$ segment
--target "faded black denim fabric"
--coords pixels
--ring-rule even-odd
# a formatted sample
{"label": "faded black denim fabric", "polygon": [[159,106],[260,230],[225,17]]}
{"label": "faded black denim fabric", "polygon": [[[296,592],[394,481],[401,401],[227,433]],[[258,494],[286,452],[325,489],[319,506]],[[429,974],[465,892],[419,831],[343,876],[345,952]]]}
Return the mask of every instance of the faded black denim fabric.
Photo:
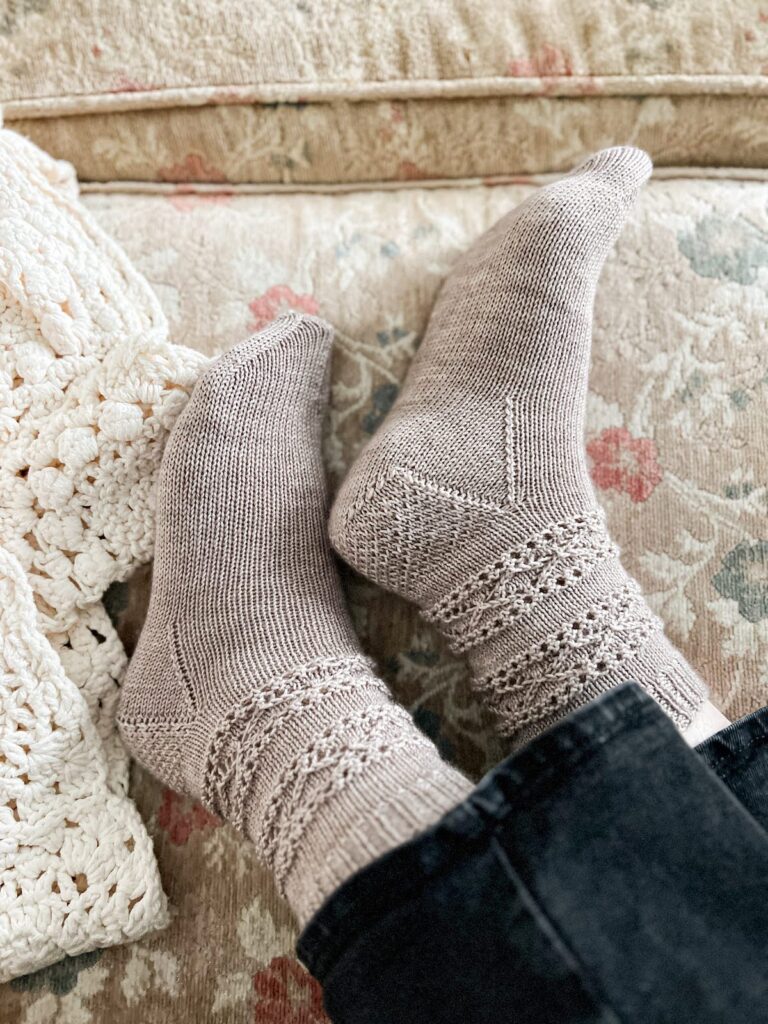
{"label": "faded black denim fabric", "polygon": [[724,729],[697,747],[697,751],[709,767],[717,774],[764,829],[768,832],[768,707],[759,710]]}
{"label": "faded black denim fabric", "polygon": [[495,768],[467,799],[430,830],[379,859],[345,883],[310,922],[299,942],[299,955],[324,987],[327,1010],[334,1024],[754,1024],[768,1021],[768,835],[762,826],[768,816],[768,710],[749,716],[692,751],[656,704],[635,684],[626,684],[579,711]]}

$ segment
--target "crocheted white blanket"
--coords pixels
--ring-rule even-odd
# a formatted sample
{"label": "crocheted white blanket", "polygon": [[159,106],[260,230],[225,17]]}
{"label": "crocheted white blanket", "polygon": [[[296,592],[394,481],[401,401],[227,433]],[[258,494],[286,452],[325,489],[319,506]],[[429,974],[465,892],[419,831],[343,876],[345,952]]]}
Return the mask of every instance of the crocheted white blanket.
{"label": "crocheted white blanket", "polygon": [[127,793],[128,761],[115,729],[114,712],[126,655],[100,600],[109,583],[125,578],[152,554],[154,482],[165,438],[207,359],[168,342],[167,322],[149,286],[79,204],[72,168],[52,159],[12,132],[0,129],[0,982],[42,967],[66,955],[136,938],[167,923],[166,903],[148,835]]}

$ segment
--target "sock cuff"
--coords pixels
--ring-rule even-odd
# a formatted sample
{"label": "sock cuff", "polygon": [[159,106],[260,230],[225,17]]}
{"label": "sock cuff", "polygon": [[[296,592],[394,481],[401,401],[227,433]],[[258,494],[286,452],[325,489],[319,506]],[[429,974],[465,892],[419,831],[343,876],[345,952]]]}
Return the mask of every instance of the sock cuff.
{"label": "sock cuff", "polygon": [[485,700],[499,715],[503,733],[520,745],[558,722],[568,713],[626,682],[638,682],[682,732],[689,726],[708,697],[706,685],[665,636],[659,620],[645,607],[637,587],[637,597],[628,599],[626,593],[606,599],[602,607],[607,613],[591,620],[584,616],[573,622],[573,633],[562,643],[548,639],[540,645],[541,658],[537,666],[535,652],[529,651],[513,660],[510,672],[502,670],[479,679],[475,684]]}
{"label": "sock cuff", "polygon": [[469,780],[441,759],[434,747],[419,732],[411,720],[407,726],[412,742],[392,751],[383,759],[368,766],[353,787],[338,795],[347,828],[342,836],[334,825],[335,815],[322,815],[307,829],[301,849],[283,883],[282,890],[303,928],[329,895],[362,867],[424,831],[465,799],[473,789]]}
{"label": "sock cuff", "polygon": [[469,792],[470,783],[441,760],[431,741],[419,731],[408,712],[392,700],[384,683],[376,677],[367,658],[359,655],[316,660],[257,687],[222,719],[210,745],[204,799],[209,808],[246,832],[273,873],[281,896],[287,896],[300,918],[307,919],[325,897],[360,867],[427,827]]}

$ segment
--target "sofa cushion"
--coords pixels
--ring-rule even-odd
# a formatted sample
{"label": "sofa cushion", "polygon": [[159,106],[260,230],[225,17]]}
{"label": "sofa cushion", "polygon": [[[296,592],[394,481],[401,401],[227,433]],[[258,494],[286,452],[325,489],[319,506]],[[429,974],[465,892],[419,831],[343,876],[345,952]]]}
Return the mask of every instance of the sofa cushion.
{"label": "sofa cushion", "polygon": [[[609,260],[598,289],[587,439],[594,481],[628,568],[641,581],[669,633],[704,676],[727,715],[739,716],[765,702],[768,653],[768,543],[765,516],[768,493],[768,387],[763,359],[768,302],[768,181],[690,177],[651,180]],[[268,196],[87,194],[86,204],[154,286],[168,315],[174,340],[215,355],[290,307],[325,316],[337,329],[327,463],[334,485],[391,405],[427,319],[439,284],[454,260],[480,232],[531,191],[531,185],[403,190],[338,195]],[[356,581],[350,587],[361,633],[405,700],[431,710],[445,725],[451,745],[470,769],[484,768],[486,729],[480,721],[461,721],[454,704],[463,688],[463,667],[443,653],[434,635],[404,603]]]}
{"label": "sofa cushion", "polygon": [[0,18],[0,62],[10,71],[0,89],[6,121],[51,152],[74,161],[81,178],[319,184],[503,175],[561,169],[583,152],[607,143],[634,141],[664,163],[757,166],[768,164],[768,135],[754,130],[768,113],[768,15],[750,0],[610,0],[597,6],[589,0],[523,0],[514,4],[489,4],[476,0],[446,0],[419,6],[404,0],[254,3],[250,0],[204,0],[162,5],[146,0],[121,5],[81,0],[38,1],[15,4]]}
{"label": "sofa cushion", "polygon": [[[755,174],[742,182],[699,176],[650,181],[606,268],[598,291],[588,429],[593,476],[628,567],[639,577],[672,636],[712,686],[717,701],[734,718],[765,702],[768,653],[768,427],[764,355],[768,292],[768,183]],[[320,313],[337,326],[326,457],[334,485],[391,404],[425,324],[438,286],[460,251],[531,189],[531,185],[300,196],[90,193],[85,203],[107,231],[119,240],[155,288],[176,340],[211,353],[222,351],[288,307]],[[318,987],[292,959],[293,930],[288,915],[249,844],[204,811],[137,771],[132,792],[154,837],[161,871],[176,913],[170,929],[141,943],[67,961],[18,982],[2,993],[4,1020],[133,1022],[290,1021],[325,1024]],[[388,680],[444,754],[477,775],[505,750],[469,696],[462,665],[446,653],[432,632],[404,603],[347,574],[346,581],[358,629]],[[149,572],[143,570],[131,584],[112,589],[108,604],[128,645],[136,637],[148,594]]]}

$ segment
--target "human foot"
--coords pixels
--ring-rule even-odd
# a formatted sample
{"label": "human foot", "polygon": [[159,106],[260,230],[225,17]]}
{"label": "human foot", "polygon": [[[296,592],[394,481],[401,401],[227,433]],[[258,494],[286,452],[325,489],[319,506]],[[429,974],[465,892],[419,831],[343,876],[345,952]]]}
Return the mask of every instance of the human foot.
{"label": "human foot", "polygon": [[724,716],[720,710],[708,700],[699,709],[683,733],[684,738],[690,747],[695,747],[702,743],[731,724],[730,720]]}
{"label": "human foot", "polygon": [[536,193],[490,229],[457,264],[441,290],[424,338],[396,404],[348,474],[331,513],[331,540],[338,552],[360,572],[418,604],[425,618],[440,628],[455,652],[467,655],[475,684],[498,714],[503,731],[520,741],[540,731],[574,708],[629,677],[638,680],[683,729],[706,699],[703,683],[666,638],[635,583],[622,568],[590,484],[583,443],[594,295],[603,262],[652,166],[646,153],[628,147],[598,152],[568,176]]}
{"label": "human foot", "polygon": [[327,490],[319,451],[332,331],[318,319],[288,315],[224,356],[202,377],[168,441],[159,478],[156,548],[151,599],[147,619],[124,686],[119,715],[121,733],[135,756],[168,785],[202,800],[212,810],[249,834],[303,923],[343,879],[375,857],[424,828],[466,795],[468,782],[442,762],[403,709],[396,706],[362,654],[348,618],[326,534]]}

